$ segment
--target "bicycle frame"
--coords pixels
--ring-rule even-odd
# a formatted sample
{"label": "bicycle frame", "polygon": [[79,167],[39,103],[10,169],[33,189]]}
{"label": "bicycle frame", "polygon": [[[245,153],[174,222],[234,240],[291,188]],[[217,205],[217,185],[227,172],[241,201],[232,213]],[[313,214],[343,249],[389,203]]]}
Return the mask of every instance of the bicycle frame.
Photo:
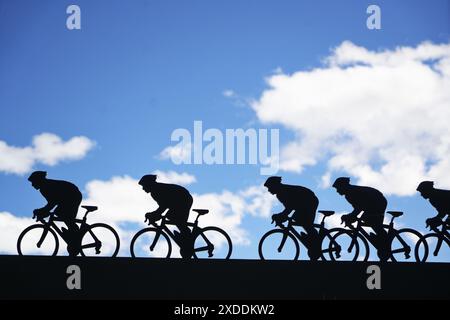
{"label": "bicycle frame", "polygon": [[[41,219],[37,220],[45,226],[44,231],[41,236],[37,244],[38,247],[40,247],[48,234],[48,230],[51,228],[62,238],[67,245],[67,242],[64,236],[62,231],[55,222],[65,222],[62,220],[57,218],[52,214],[51,214],[48,221]],[[75,219],[75,222],[80,224],[80,234],[84,234],[87,229],[94,240],[94,243],[90,244],[83,245],[82,248],[96,248],[96,250],[99,250],[99,246],[98,243],[100,242],[93,232],[90,231],[89,226],[86,221],[87,221],[87,212],[82,219]]]}
{"label": "bicycle frame", "polygon": [[[357,219],[357,226],[355,227],[351,224],[345,224],[353,233],[352,242],[349,248],[352,250],[354,245],[357,240],[356,235],[360,235],[371,244],[374,248],[378,249],[378,244],[374,243],[374,240],[369,234],[363,227],[370,227],[370,225],[366,224],[361,219]],[[397,218],[393,216],[389,224],[383,224],[383,228],[387,230],[387,241],[391,243],[395,236],[397,231],[394,227],[394,219]],[[401,252],[405,252],[405,256],[409,256],[411,251],[411,247],[400,237],[398,238],[404,249],[397,249],[389,252],[392,254]]]}
{"label": "bicycle frame", "polygon": [[[159,226],[156,222],[151,224],[157,229],[156,234],[151,245],[150,246],[150,250],[153,251],[162,233],[165,232],[169,237],[173,241],[179,246],[181,247],[179,242],[176,239],[173,232],[166,225],[175,225],[171,223],[166,217],[163,217]],[[195,248],[195,252],[208,250],[210,258],[214,249],[214,245],[201,233],[202,228],[198,227],[198,220],[200,216],[199,214],[194,222],[188,222],[187,225],[188,227],[192,227],[192,234],[194,239],[197,234],[201,234],[207,245],[204,247]]]}
{"label": "bicycle frame", "polygon": [[[302,243],[307,249],[309,247],[308,246],[305,242],[305,241],[304,237],[300,234],[298,232],[294,227],[295,225],[293,222],[291,217],[289,217],[288,220],[288,224],[289,225],[285,226],[282,224],[277,224],[277,226],[281,229],[285,231],[282,240],[278,249],[280,252],[282,249],[287,239],[287,234],[290,233],[294,235],[296,239]],[[319,239],[322,239],[326,231],[325,224],[326,215],[322,219],[320,224],[315,224],[313,225],[314,227],[319,229]],[[324,252],[328,252],[328,250],[324,250]]]}

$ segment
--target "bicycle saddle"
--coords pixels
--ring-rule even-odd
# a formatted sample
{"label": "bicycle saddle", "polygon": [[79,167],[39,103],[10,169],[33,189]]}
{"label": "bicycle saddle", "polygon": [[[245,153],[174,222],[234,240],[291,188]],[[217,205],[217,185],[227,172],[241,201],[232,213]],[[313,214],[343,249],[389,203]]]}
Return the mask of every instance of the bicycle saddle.
{"label": "bicycle saddle", "polygon": [[96,206],[81,206],[81,208],[83,208],[87,210],[87,213],[92,212],[97,210],[99,208]]}
{"label": "bicycle saddle", "polygon": [[196,212],[200,215],[204,215],[208,213],[210,211],[206,209],[192,209],[192,211]]}
{"label": "bicycle saddle", "polygon": [[335,212],[336,211],[322,210],[317,211],[327,217],[333,215]]}
{"label": "bicycle saddle", "polygon": [[403,215],[403,212],[397,211],[387,211],[386,213],[390,214],[394,217],[399,217]]}

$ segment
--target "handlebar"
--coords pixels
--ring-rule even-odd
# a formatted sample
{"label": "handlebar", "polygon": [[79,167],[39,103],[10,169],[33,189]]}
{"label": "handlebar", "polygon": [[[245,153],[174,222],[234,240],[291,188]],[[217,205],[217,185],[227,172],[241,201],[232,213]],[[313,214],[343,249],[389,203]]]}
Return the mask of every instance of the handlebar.
{"label": "handlebar", "polygon": [[272,218],[272,220],[271,224],[275,223],[275,225],[276,227],[285,228],[284,222],[288,222],[288,224],[291,223],[292,219],[292,217],[287,217],[287,219],[283,222],[276,221],[276,220]]}
{"label": "handlebar", "polygon": [[[426,228],[430,228],[428,229],[436,232],[440,230],[437,228],[443,225],[445,225],[444,221],[440,221],[438,224],[434,225],[430,224],[429,221],[426,221]],[[427,220],[429,220],[428,218]]]}
{"label": "handlebar", "polygon": [[[46,223],[45,219],[43,217],[39,217],[37,214],[33,212],[33,214],[32,219],[36,219],[36,222],[40,222],[44,224]],[[53,211],[52,213],[51,211],[49,215],[49,220],[53,219],[54,215]]]}
{"label": "handlebar", "polygon": [[[274,220],[273,218],[271,224],[275,223],[276,228],[277,227],[280,227],[281,228],[285,226],[283,224],[279,222]],[[289,219],[290,221],[290,218]]]}
{"label": "handlebar", "polygon": [[155,227],[158,227],[158,224],[156,222],[161,220],[161,225],[165,224],[167,220],[165,216],[162,216],[161,218],[155,221],[149,221],[151,220],[147,217],[145,217],[144,223],[146,223],[150,226],[151,225]]}

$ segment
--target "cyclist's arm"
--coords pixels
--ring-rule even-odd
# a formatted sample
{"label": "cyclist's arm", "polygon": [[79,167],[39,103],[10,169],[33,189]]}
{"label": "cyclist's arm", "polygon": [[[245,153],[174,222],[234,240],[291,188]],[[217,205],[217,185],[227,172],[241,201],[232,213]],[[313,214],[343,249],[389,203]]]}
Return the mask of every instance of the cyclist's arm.
{"label": "cyclist's arm", "polygon": [[[436,218],[442,219],[443,220],[448,213],[446,211],[442,210],[438,210],[438,214],[437,214]],[[450,215],[449,216],[450,218]]]}
{"label": "cyclist's arm", "polygon": [[354,208],[354,210],[348,214],[348,215],[356,218],[361,212],[362,210]]}
{"label": "cyclist's arm", "polygon": [[280,216],[283,217],[287,217],[293,210],[288,208],[284,208],[286,209],[281,212],[277,214]]}
{"label": "cyclist's arm", "polygon": [[39,209],[36,210],[41,211],[50,212],[57,204],[53,202],[48,202],[47,205]]}
{"label": "cyclist's arm", "polygon": [[160,206],[159,208],[152,212],[150,212],[151,215],[155,215],[160,216],[168,209],[164,206]]}

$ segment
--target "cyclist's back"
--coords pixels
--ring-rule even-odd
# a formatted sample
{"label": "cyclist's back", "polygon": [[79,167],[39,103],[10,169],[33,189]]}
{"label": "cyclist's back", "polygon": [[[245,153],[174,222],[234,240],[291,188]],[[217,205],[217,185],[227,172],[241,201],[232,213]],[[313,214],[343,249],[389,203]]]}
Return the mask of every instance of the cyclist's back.
{"label": "cyclist's back", "polygon": [[81,203],[82,195],[80,191],[77,186],[67,181],[58,180],[46,179],[42,184],[40,191],[43,196],[50,202],[54,203],[56,205],[69,205],[74,204]]}
{"label": "cyclist's back", "polygon": [[345,195],[346,200],[356,209],[363,212],[363,217],[378,215],[384,215],[385,211],[387,207],[387,201],[383,194],[378,190],[374,188],[370,187],[363,186],[349,185],[347,192]]}
{"label": "cyclist's back", "polygon": [[293,185],[282,184],[276,196],[280,202],[284,205],[286,209],[294,210],[299,214],[293,217],[295,220],[299,219],[303,215],[314,218],[319,201],[314,192],[307,188],[306,187]]}
{"label": "cyclist's back", "polygon": [[193,199],[191,195],[187,189],[181,186],[173,184],[169,184],[156,182],[152,187],[151,194],[152,198],[157,202],[159,206],[162,206],[169,209],[173,209],[184,208],[192,205]]}
{"label": "cyclist's back", "polygon": [[445,213],[445,214],[449,215],[450,213],[450,190],[436,189],[435,189],[430,193],[430,197],[429,200],[433,207],[439,212]]}

